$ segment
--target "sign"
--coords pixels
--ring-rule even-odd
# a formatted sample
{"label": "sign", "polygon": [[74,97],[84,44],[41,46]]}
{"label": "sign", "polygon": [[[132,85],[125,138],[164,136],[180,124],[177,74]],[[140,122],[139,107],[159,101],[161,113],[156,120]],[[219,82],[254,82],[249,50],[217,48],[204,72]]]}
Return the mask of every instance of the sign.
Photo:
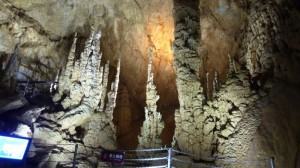
{"label": "sign", "polygon": [[0,135],[0,159],[4,159],[17,160],[22,161],[25,157],[28,151],[30,146],[31,140],[30,138],[26,138],[14,136],[8,136]]}
{"label": "sign", "polygon": [[125,156],[124,152],[115,151],[107,150],[103,150],[101,153],[101,160],[104,162],[118,163],[121,164],[124,162],[124,156]]}

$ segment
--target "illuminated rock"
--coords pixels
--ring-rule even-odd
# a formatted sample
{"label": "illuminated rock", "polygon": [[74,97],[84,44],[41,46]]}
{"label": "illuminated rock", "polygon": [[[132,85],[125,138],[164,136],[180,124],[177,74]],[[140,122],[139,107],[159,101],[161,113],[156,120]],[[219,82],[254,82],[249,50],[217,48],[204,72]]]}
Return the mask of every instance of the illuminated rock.
{"label": "illuminated rock", "polygon": [[[83,125],[87,125],[86,135],[83,138],[83,142],[87,145],[95,147],[103,146],[110,149],[115,148],[116,144],[114,134],[115,130],[113,122],[113,111],[115,107],[116,99],[118,88],[120,69],[120,60],[117,66],[117,72],[115,78],[112,82],[110,90],[107,89],[109,68],[109,62],[104,67],[100,67],[102,54],[100,52],[100,42],[101,32],[92,32],[85,44],[84,50],[80,56],[80,60],[75,60],[76,34],[68,59],[64,75],[60,79],[59,91],[55,99],[59,100],[63,93],[69,93],[62,103],[63,107],[70,110],[58,119],[58,124],[60,124],[62,130],[69,129],[69,132],[75,132],[72,128]],[[110,124],[110,127],[106,127],[106,124]],[[106,140],[110,138],[110,142]],[[107,102],[104,101],[107,97]]]}
{"label": "illuminated rock", "polygon": [[161,138],[160,137],[162,130],[164,126],[163,122],[161,120],[161,115],[157,110],[157,106],[156,104],[159,98],[159,94],[158,96],[157,93],[155,85],[153,81],[152,65],[153,53],[151,49],[149,49],[149,58],[148,69],[146,96],[145,118],[142,129],[141,130],[141,134],[139,137],[139,144],[138,148],[142,149],[149,148],[158,148],[162,146]]}
{"label": "illuminated rock", "polygon": [[[9,93],[13,93],[13,80],[3,74],[16,45],[21,46],[18,55],[21,61],[17,79],[52,80],[59,74],[59,87],[54,99],[58,105],[62,102],[63,108],[57,106],[50,111],[44,110],[37,120],[35,114],[32,121],[35,126],[33,130],[42,142],[47,142],[43,137],[54,143],[71,143],[76,142],[97,148],[100,146],[111,149],[124,149],[151,148],[170,145],[175,130],[173,146],[178,150],[198,155],[194,158],[178,157],[192,163],[198,157],[218,157],[254,161],[240,164],[218,160],[213,166],[233,168],[238,167],[267,167],[266,162],[260,163],[254,160],[267,160],[271,155],[276,157],[276,167],[295,167],[299,149],[297,135],[299,131],[299,91],[298,87],[300,82],[299,41],[299,11],[296,1],[290,0],[263,1],[243,0],[204,0],[198,1],[188,0],[182,1],[178,0],[124,1],[115,0],[89,1],[32,1],[5,0],[0,5],[0,78],[5,78]],[[147,49],[150,45],[153,49],[153,88],[147,82],[148,58]],[[97,157],[78,158],[80,163],[76,167],[84,167],[84,163],[93,163],[92,167],[96,167]],[[101,49],[103,56],[95,56],[100,45],[96,39],[101,35],[90,31],[91,27],[96,30],[102,30]],[[72,156],[64,157],[59,153],[52,153],[47,159],[72,159]],[[11,107],[4,115],[14,115],[14,103],[10,104],[5,101],[5,105],[0,108]],[[0,127],[5,130],[9,121],[0,116]],[[51,163],[43,167],[67,167],[66,164]],[[122,70],[118,81],[114,82],[116,72],[120,66]],[[78,32],[77,42],[72,41],[73,32]],[[142,134],[139,140],[148,145],[138,146],[138,134]],[[7,98],[2,89],[0,93],[1,100]],[[164,122],[163,129],[155,123]],[[74,144],[64,150],[74,150]],[[79,150],[90,155],[91,151]],[[146,89],[157,90],[155,94]],[[0,90],[4,86],[1,79]],[[148,99],[153,103],[150,108]],[[146,112],[146,120],[142,129]],[[122,61],[118,66],[119,57]],[[120,83],[120,88],[115,87]]]}
{"label": "illuminated rock", "polygon": [[29,126],[23,124],[19,124],[17,128],[12,134],[17,136],[24,137],[32,138],[33,134],[30,128],[29,127]]}

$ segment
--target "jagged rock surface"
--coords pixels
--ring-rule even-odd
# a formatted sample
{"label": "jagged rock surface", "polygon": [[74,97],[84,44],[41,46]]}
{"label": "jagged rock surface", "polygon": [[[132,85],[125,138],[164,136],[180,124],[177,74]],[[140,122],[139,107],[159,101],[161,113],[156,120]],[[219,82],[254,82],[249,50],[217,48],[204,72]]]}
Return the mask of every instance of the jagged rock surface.
{"label": "jagged rock surface", "polygon": [[[10,89],[14,88],[14,78],[20,80],[53,80],[58,70],[66,64],[74,33],[79,31],[74,54],[69,56],[68,71],[63,68],[59,75],[62,82],[55,100],[61,99],[64,94],[68,97],[62,100],[64,110],[36,113],[33,120],[23,120],[28,123],[34,121],[32,129],[37,142],[61,144],[57,147],[48,147],[35,145],[37,152],[42,151],[48,155],[41,155],[39,160],[48,161],[55,159],[71,160],[71,155],[63,156],[65,150],[74,150],[74,144],[66,148],[62,143],[78,142],[97,147],[102,146],[113,149],[135,149],[138,144],[138,138],[145,114],[147,75],[147,47],[153,47],[153,78],[159,98],[156,110],[160,112],[164,125],[161,136],[163,145],[170,145],[175,130],[174,147],[184,151],[205,157],[223,157],[244,162],[227,163],[220,161],[211,164],[223,167],[267,167],[267,162],[249,162],[245,160],[265,160],[274,155],[276,167],[295,167],[300,160],[299,131],[299,92],[297,88],[300,84],[299,39],[300,22],[299,7],[294,0],[272,0],[268,1],[248,0],[209,0],[193,1],[153,0],[149,1],[135,0],[114,0],[70,1],[2,0],[0,4],[0,54],[1,78],[9,79],[8,83],[0,85]],[[89,36],[91,27],[102,30],[101,50],[103,55],[98,74],[99,78],[91,79],[91,72],[95,66],[93,61],[80,56],[85,41]],[[6,115],[21,115],[12,112],[16,108],[7,104],[8,110],[0,116],[0,131],[9,128],[10,120],[6,120]],[[18,59],[9,76],[4,71],[10,59],[16,53],[14,49],[19,45]],[[121,58],[120,88],[112,89],[112,82],[118,67],[118,58]],[[90,163],[96,163],[97,157],[79,159]],[[93,151],[80,146],[79,151],[90,155]],[[95,49],[91,44],[82,56]],[[56,167],[55,163],[50,163],[39,167]],[[190,158],[179,157],[188,161],[194,161]],[[0,102],[5,95],[0,93]],[[61,168],[69,165],[60,163]],[[23,102],[17,102],[20,108]],[[96,164],[87,164],[95,168]],[[98,91],[100,82],[102,89]],[[16,121],[15,128],[20,122]],[[81,78],[83,72],[87,74]]]}

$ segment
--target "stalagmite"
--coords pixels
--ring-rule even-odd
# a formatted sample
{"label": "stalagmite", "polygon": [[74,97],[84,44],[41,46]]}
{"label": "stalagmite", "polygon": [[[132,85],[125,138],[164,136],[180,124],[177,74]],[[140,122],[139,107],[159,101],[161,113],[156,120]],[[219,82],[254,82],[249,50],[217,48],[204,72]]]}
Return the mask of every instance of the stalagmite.
{"label": "stalagmite", "polygon": [[215,76],[213,82],[213,96],[214,96],[219,88],[218,72],[216,70],[215,72]]}
{"label": "stalagmite", "polygon": [[115,127],[112,121],[113,121],[113,115],[114,109],[116,106],[116,102],[118,90],[119,85],[120,67],[120,59],[118,59],[117,68],[117,72],[114,80],[111,85],[111,88],[107,95],[108,99],[108,101],[105,109],[105,113],[106,113],[108,117],[109,123],[114,131],[114,135],[116,132]]}
{"label": "stalagmite", "polygon": [[[99,108],[98,111],[103,112],[104,110],[105,103],[105,99],[107,94],[107,88],[105,87],[102,89],[103,95],[102,93],[100,102],[101,103]],[[108,82],[109,66],[109,64],[106,64],[104,68],[103,79],[102,79],[104,87],[105,85],[106,86]]]}
{"label": "stalagmite", "polygon": [[[60,126],[60,130],[74,136],[76,132],[75,128],[81,128],[86,131],[81,139],[85,145],[89,146],[98,147],[102,146],[102,147],[110,149],[115,149],[117,145],[116,144],[115,129],[112,121],[113,119],[113,113],[116,103],[116,97],[118,89],[120,70],[120,60],[118,60],[116,77],[112,83],[109,92],[107,92],[110,83],[108,82],[109,66],[109,61],[101,68],[101,62],[102,54],[100,50],[100,45],[101,31],[96,32],[92,31],[88,39],[85,44],[84,51],[80,54],[80,58],[75,60],[76,41],[78,35],[75,35],[64,74],[60,75],[58,93],[54,96],[54,100],[60,100],[65,93],[67,97],[62,100],[62,105],[67,111],[58,117],[51,118],[51,120],[57,120],[57,122]],[[107,97],[107,103],[105,100]]]}
{"label": "stalagmite", "polygon": [[158,148],[162,146],[160,136],[163,128],[163,123],[161,120],[161,115],[157,110],[157,106],[156,104],[159,98],[157,94],[156,87],[153,81],[152,65],[153,53],[151,49],[149,51],[148,73],[147,79],[146,94],[146,99],[145,116],[145,120],[142,127],[141,134],[139,137],[139,144],[138,148],[142,149],[149,148]]}
{"label": "stalagmite", "polygon": [[210,99],[210,95],[209,82],[209,72],[207,72],[206,75],[206,93],[207,99]]}
{"label": "stalagmite", "polygon": [[233,73],[232,72],[236,73],[237,71],[234,59],[232,58],[230,54],[228,54],[229,64],[229,73]]}
{"label": "stalagmite", "polygon": [[[99,32],[96,33],[92,32],[86,45],[84,50],[81,54],[80,60],[74,60],[76,47],[76,40],[77,36],[74,37],[74,40],[69,56],[64,76],[60,81],[62,87],[59,88],[59,93],[55,96],[61,96],[61,92],[62,93],[69,91],[69,95],[63,100],[62,104],[65,109],[70,108],[77,105],[77,107],[71,110],[61,117],[59,123],[61,123],[63,129],[67,128],[71,125],[79,125],[89,118],[89,117],[97,107],[101,97],[99,94],[103,86],[99,81],[99,75],[95,79],[95,74],[98,75],[101,73],[97,65],[100,57],[100,42],[101,33]],[[80,119],[80,122],[76,121]],[[78,117],[78,119],[74,118]]]}
{"label": "stalagmite", "polygon": [[[175,131],[174,140],[172,144],[179,148],[179,150],[192,153],[196,155],[206,156],[210,153],[211,149],[211,145],[207,142],[205,144],[205,138],[203,130],[203,125],[198,123],[204,123],[205,119],[204,111],[202,109],[204,100],[203,89],[201,85],[200,80],[198,76],[199,71],[202,61],[197,55],[192,46],[188,47],[177,45],[179,42],[184,41],[183,43],[189,39],[195,41],[197,41],[198,36],[197,32],[199,26],[195,26],[192,30],[187,28],[192,22],[197,24],[198,20],[190,20],[197,17],[193,15],[198,14],[195,10],[188,7],[178,6],[177,13],[183,13],[191,16],[180,15],[176,16],[177,24],[187,25],[181,27],[177,26],[174,33],[180,35],[182,31],[186,31],[190,33],[188,37],[180,36],[175,36],[174,47],[174,62],[173,66],[175,70],[176,74],[176,81],[178,92],[180,106],[179,110],[175,114],[175,124],[176,126]],[[196,73],[190,73],[191,71]],[[188,21],[188,23],[184,22]]]}
{"label": "stalagmite", "polygon": [[75,33],[73,41],[71,48],[71,49],[67,58],[67,63],[64,72],[64,74],[58,74],[60,75],[59,79],[59,83],[58,88],[59,86],[58,93],[56,93],[53,99],[55,101],[59,101],[62,96],[64,91],[69,91],[69,89],[68,89],[71,83],[69,82],[72,82],[68,79],[71,79],[73,71],[75,58],[76,45],[77,41],[77,33]]}
{"label": "stalagmite", "polygon": [[[254,133],[252,129],[258,125],[245,125],[241,126],[240,122],[247,112],[243,106],[253,106],[255,101],[259,99],[256,92],[251,91],[250,84],[245,71],[238,72],[230,55],[228,55],[230,69],[227,81],[223,86],[219,86],[218,72],[214,71],[213,90],[210,90],[209,83],[209,72],[205,73],[206,80],[204,80],[206,87],[206,92],[208,99],[213,91],[213,101],[205,101],[203,89],[198,75],[190,72],[198,72],[201,66],[202,61],[201,57],[190,57],[193,53],[193,47],[184,47],[176,45],[178,41],[196,38],[192,36],[188,37],[180,36],[176,36],[174,43],[174,68],[177,76],[176,81],[178,92],[180,107],[175,113],[175,122],[176,126],[173,144],[182,151],[192,153],[199,157],[228,156],[237,157],[239,146],[230,145],[230,142],[242,141],[248,143],[245,137]],[[176,28],[175,33],[180,34],[185,26]],[[247,134],[239,137],[235,136],[237,134]],[[184,14],[191,15],[187,10]],[[247,116],[251,120],[256,118]],[[184,11],[184,8],[179,9]],[[198,62],[198,64],[193,63]],[[195,159],[200,159],[196,157]]]}

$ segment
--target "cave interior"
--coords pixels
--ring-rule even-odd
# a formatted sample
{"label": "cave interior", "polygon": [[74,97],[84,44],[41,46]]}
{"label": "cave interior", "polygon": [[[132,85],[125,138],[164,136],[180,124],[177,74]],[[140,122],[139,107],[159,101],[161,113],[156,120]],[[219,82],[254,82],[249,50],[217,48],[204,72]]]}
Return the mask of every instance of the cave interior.
{"label": "cave interior", "polygon": [[[32,138],[32,143],[25,163],[17,167],[36,167],[59,168],[69,167],[73,156],[64,153],[73,149],[75,144],[79,144],[79,153],[86,153],[78,159],[78,167],[116,166],[110,163],[100,163],[94,150],[134,150],[170,148],[183,153],[188,153],[192,156],[178,155],[179,158],[192,164],[188,166],[181,163],[173,163],[177,167],[219,166],[228,168],[243,167],[270,167],[269,159],[274,156],[276,167],[299,168],[300,164],[300,30],[300,0],[294,0],[113,0],[91,1],[75,0],[26,0],[0,0],[0,135],[11,135]],[[138,158],[155,157],[147,152],[142,155],[136,154]],[[15,167],[16,165],[0,161],[0,166]],[[202,158],[215,158],[212,162]],[[148,166],[156,166],[146,162],[142,162]],[[230,163],[227,159],[235,160]]]}

